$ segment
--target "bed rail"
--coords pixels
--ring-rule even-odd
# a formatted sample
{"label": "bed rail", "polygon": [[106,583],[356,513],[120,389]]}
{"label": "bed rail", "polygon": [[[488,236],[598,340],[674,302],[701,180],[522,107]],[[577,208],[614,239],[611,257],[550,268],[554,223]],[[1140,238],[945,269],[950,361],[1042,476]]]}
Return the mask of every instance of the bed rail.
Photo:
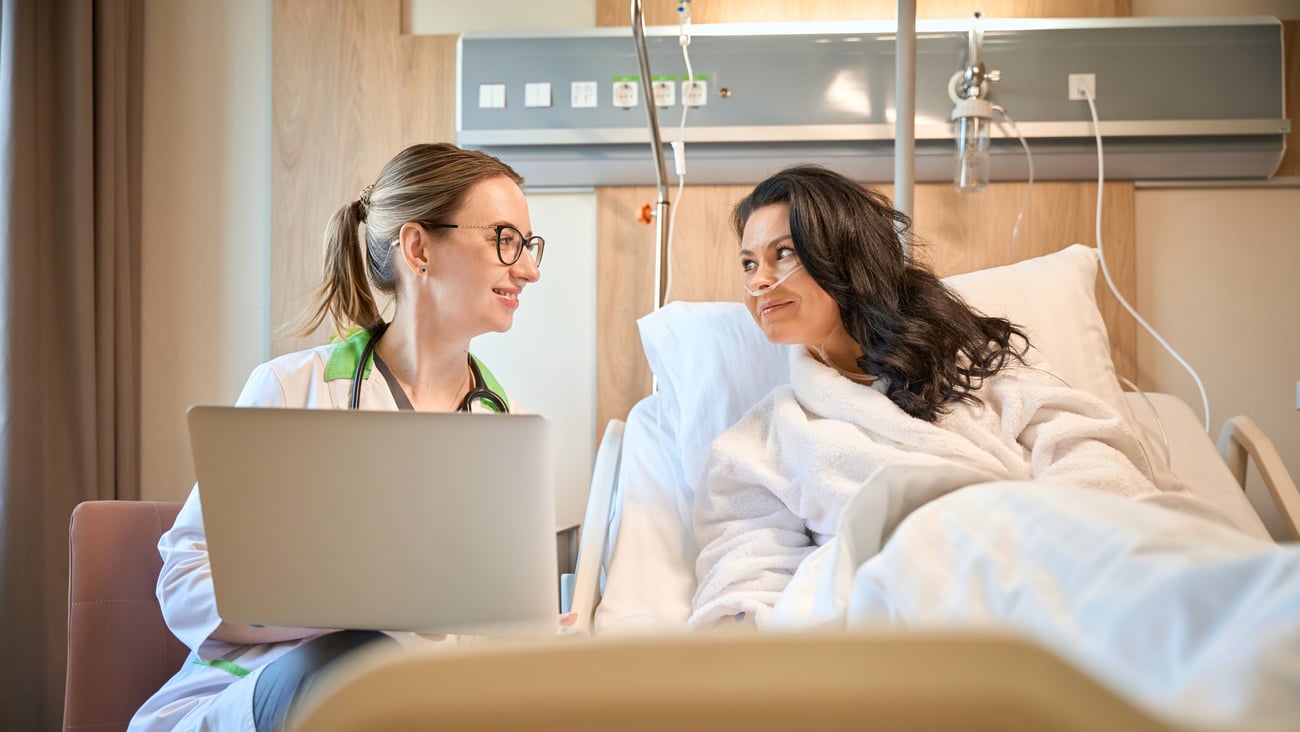
{"label": "bed rail", "polygon": [[1290,535],[1290,540],[1300,540],[1300,495],[1274,444],[1254,421],[1245,416],[1236,416],[1227,420],[1221,429],[1217,444],[1218,450],[1242,489],[1246,488],[1248,463],[1253,461]]}
{"label": "bed rail", "polygon": [[598,450],[579,542],[578,555],[569,606],[561,609],[576,613],[575,630],[586,633],[591,631],[596,606],[599,601],[601,575],[610,524],[610,512],[617,480],[625,422],[612,419],[607,425]]}

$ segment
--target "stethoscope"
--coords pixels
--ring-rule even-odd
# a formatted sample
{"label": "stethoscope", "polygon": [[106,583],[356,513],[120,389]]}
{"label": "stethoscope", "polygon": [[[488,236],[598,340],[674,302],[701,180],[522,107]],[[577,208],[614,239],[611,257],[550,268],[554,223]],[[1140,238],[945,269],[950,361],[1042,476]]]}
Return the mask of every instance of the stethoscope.
{"label": "stethoscope", "polygon": [[[470,412],[472,404],[476,401],[486,402],[489,407],[500,413],[509,413],[508,404],[500,395],[485,387],[481,372],[477,364],[471,357],[469,363],[472,375],[473,387],[466,395],[458,407],[457,412]],[[350,394],[349,408],[353,410],[359,409],[360,394],[366,365],[373,355],[376,345],[387,329],[389,323],[383,321],[371,328],[368,342],[364,348],[353,375]]]}

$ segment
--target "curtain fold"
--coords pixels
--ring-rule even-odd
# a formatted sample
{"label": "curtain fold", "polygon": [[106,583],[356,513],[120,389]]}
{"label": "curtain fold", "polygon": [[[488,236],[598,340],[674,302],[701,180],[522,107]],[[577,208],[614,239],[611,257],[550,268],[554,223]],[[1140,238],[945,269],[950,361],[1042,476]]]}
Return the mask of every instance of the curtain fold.
{"label": "curtain fold", "polygon": [[7,671],[0,681],[0,730],[55,730],[61,728],[67,608],[67,527],[72,508],[82,500],[138,497],[140,197],[143,30],[143,0],[0,0],[0,591],[0,643]]}

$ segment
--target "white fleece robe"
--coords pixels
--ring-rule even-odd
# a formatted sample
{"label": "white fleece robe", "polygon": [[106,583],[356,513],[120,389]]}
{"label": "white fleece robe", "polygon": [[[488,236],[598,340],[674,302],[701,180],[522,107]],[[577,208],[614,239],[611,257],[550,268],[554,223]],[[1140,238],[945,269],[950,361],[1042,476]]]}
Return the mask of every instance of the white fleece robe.
{"label": "white fleece robe", "polygon": [[1136,436],[1123,418],[1097,396],[1067,387],[1050,373],[1023,366],[1012,367],[985,381],[977,392],[982,404],[955,403],[935,424],[909,416],[885,396],[883,379],[868,387],[853,382],[813,358],[805,348],[791,350],[791,384],[775,390],[714,442],[694,506],[694,527],[700,550],[696,567],[698,583],[690,625],[698,628],[743,613],[748,621],[764,626],[778,597],[805,556],[833,535],[844,505],[879,468],[892,465],[951,465],[975,471],[989,480],[1045,479],[1127,497],[1157,492],[1153,471]]}

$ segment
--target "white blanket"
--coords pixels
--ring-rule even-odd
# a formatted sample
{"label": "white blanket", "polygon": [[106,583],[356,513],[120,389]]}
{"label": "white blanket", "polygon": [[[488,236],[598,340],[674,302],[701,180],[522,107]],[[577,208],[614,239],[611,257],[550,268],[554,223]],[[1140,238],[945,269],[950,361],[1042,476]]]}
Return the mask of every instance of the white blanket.
{"label": "white blanket", "polygon": [[[930,468],[903,467],[880,470],[845,507],[836,538],[810,556],[778,599],[768,627],[780,629],[835,628],[992,628],[1019,632],[1052,649],[1138,705],[1188,727],[1228,730],[1293,730],[1300,726],[1300,547],[1282,547],[1250,537],[1220,521],[1195,497],[1164,493],[1132,499],[1062,485],[1023,481],[969,485],[970,472],[946,466]],[[897,499],[923,491],[943,495],[912,512],[900,506]]]}
{"label": "white blanket", "polygon": [[[935,424],[908,417],[885,396],[882,381],[871,389],[851,382],[797,348],[791,350],[791,385],[776,390],[715,442],[695,503],[695,529],[700,548],[692,626],[708,625],[743,613],[761,626],[802,559],[833,534],[845,504],[876,471],[885,466],[946,466],[960,473],[964,484],[993,480],[1038,478],[1117,495],[1138,495],[1156,492],[1152,471],[1138,441],[1123,418],[1097,397],[1066,387],[1048,373],[1029,368],[1008,369],[984,383],[978,393],[983,404],[958,404]],[[943,493],[927,483],[895,489],[877,509],[894,511],[898,518]],[[878,514],[872,520],[885,523],[886,515]]]}

